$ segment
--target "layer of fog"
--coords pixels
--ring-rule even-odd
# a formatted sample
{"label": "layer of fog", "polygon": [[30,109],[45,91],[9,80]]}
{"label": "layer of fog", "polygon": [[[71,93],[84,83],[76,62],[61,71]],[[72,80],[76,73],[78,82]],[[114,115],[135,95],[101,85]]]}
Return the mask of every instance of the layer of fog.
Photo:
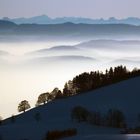
{"label": "layer of fog", "polygon": [[140,67],[140,40],[131,38],[130,40],[124,39],[119,39],[113,40],[105,39],[85,41],[84,42],[73,40],[75,41],[39,41],[41,42],[33,41],[28,41],[0,42],[0,86],[1,84],[0,93],[0,110],[1,116],[6,117],[11,115],[17,113],[17,109],[18,103],[22,100],[26,99],[34,106],[35,103],[39,94],[43,92],[50,91],[55,87],[62,89],[65,82],[71,79],[76,75],[86,71],[97,70],[101,70],[103,71],[111,66],[114,66],[122,64],[127,66],[130,70],[135,67]]}

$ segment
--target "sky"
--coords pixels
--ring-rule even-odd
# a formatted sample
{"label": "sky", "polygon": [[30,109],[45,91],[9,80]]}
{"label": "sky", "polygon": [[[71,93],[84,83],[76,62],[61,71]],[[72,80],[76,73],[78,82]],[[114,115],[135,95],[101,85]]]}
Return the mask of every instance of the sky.
{"label": "sky", "polygon": [[114,17],[118,18],[135,17],[140,17],[140,10],[139,6],[140,4],[140,0],[0,0],[0,17],[8,17],[12,18],[19,17],[30,17],[44,14],[49,16],[53,18],[58,17],[68,17],[72,16],[77,17],[98,18],[105,18]]}

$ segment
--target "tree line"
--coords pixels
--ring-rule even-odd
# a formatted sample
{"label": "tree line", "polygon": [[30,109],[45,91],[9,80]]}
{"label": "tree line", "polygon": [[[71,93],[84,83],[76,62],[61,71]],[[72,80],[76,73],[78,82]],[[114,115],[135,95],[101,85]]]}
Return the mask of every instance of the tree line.
{"label": "tree line", "polygon": [[111,67],[109,70],[106,69],[105,73],[98,71],[85,72],[73,78],[73,80],[66,82],[63,91],[63,96],[70,96],[76,94],[84,93],[84,92],[92,90],[105,86],[119,82],[131,78],[138,76],[140,76],[140,70],[136,68],[135,68],[131,71],[129,71],[126,67],[121,65],[114,68]]}
{"label": "tree line", "polygon": [[71,117],[72,121],[75,121],[80,123],[82,122],[86,122],[93,125],[103,126],[117,128],[126,128],[127,126],[126,122],[125,121],[125,117],[122,111],[121,111],[117,109],[109,109],[106,113],[102,114],[100,112],[94,111],[90,111],[85,108],[81,106],[77,106],[73,108],[71,112]]}
{"label": "tree line", "polygon": [[[131,71],[129,71],[126,67],[121,65],[113,68],[111,66],[110,69],[106,69],[105,73],[104,73],[101,71],[97,71],[85,72],[77,76],[65,83],[64,87],[62,91],[58,88],[55,88],[50,92],[43,93],[39,95],[35,106],[37,107],[38,106],[46,103],[53,100],[67,97],[83,93],[85,93],[88,91],[94,90],[98,88],[116,83],[131,78],[138,76],[140,76],[140,70],[136,68],[135,68]],[[26,100],[22,101],[21,101],[18,107],[18,111],[21,112],[21,111],[26,112],[24,111],[30,108],[30,105],[28,101]]]}

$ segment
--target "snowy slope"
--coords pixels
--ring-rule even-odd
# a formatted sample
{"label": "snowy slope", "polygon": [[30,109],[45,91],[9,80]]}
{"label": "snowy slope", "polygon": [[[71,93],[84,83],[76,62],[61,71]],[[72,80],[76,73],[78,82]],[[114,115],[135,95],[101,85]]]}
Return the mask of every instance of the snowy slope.
{"label": "snowy slope", "polygon": [[[78,130],[78,136],[82,137],[80,136],[86,137],[95,134],[115,134],[119,133],[120,130],[116,129],[93,126],[86,124],[83,123],[79,124],[72,122],[70,118],[71,109],[76,106],[80,105],[88,109],[88,110],[95,111],[106,112],[108,109],[113,108],[122,110],[126,116],[127,122],[129,125],[133,125],[137,123],[137,115],[139,114],[140,98],[140,77],[138,77],[109,86],[98,89],[84,94],[71,97],[64,99],[57,100],[50,102],[44,106],[41,106],[37,108],[33,109],[29,111],[24,114],[17,116],[16,121],[13,125],[8,119],[5,123],[7,123],[6,124],[0,127],[0,133],[3,137],[4,140],[20,140],[24,138],[26,138],[30,140],[41,140],[47,131],[48,130],[52,130],[59,129],[59,130],[67,128],[77,128]],[[41,116],[41,120],[40,122],[36,122],[34,118],[35,113],[38,113],[36,112],[40,112]]]}

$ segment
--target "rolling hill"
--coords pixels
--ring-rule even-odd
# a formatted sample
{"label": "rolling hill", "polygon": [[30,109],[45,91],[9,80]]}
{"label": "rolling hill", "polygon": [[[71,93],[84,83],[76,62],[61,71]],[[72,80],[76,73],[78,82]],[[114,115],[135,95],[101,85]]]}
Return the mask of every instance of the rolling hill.
{"label": "rolling hill", "polygon": [[[140,77],[136,77],[119,83],[104,87],[99,89],[75,96],[70,97],[62,99],[55,100],[50,102],[45,105],[34,108],[25,113],[18,115],[15,119],[15,123],[11,123],[11,118],[5,120],[4,125],[0,126],[0,133],[4,140],[19,140],[23,139],[34,140],[41,140],[45,135],[48,130],[61,130],[69,128],[77,128],[79,134],[75,137],[70,138],[70,140],[80,139],[83,140],[92,139],[96,136],[94,134],[106,135],[109,134],[119,134],[120,129],[116,129],[89,125],[84,123],[77,123],[72,121],[70,116],[72,108],[79,105],[91,111],[95,111],[106,112],[108,109],[113,108],[118,109],[124,112],[128,126],[134,126],[138,125],[137,117],[139,113],[140,99],[140,93],[139,95],[140,88],[139,84],[140,82]],[[41,116],[40,122],[35,122],[34,115],[39,112]]]}

